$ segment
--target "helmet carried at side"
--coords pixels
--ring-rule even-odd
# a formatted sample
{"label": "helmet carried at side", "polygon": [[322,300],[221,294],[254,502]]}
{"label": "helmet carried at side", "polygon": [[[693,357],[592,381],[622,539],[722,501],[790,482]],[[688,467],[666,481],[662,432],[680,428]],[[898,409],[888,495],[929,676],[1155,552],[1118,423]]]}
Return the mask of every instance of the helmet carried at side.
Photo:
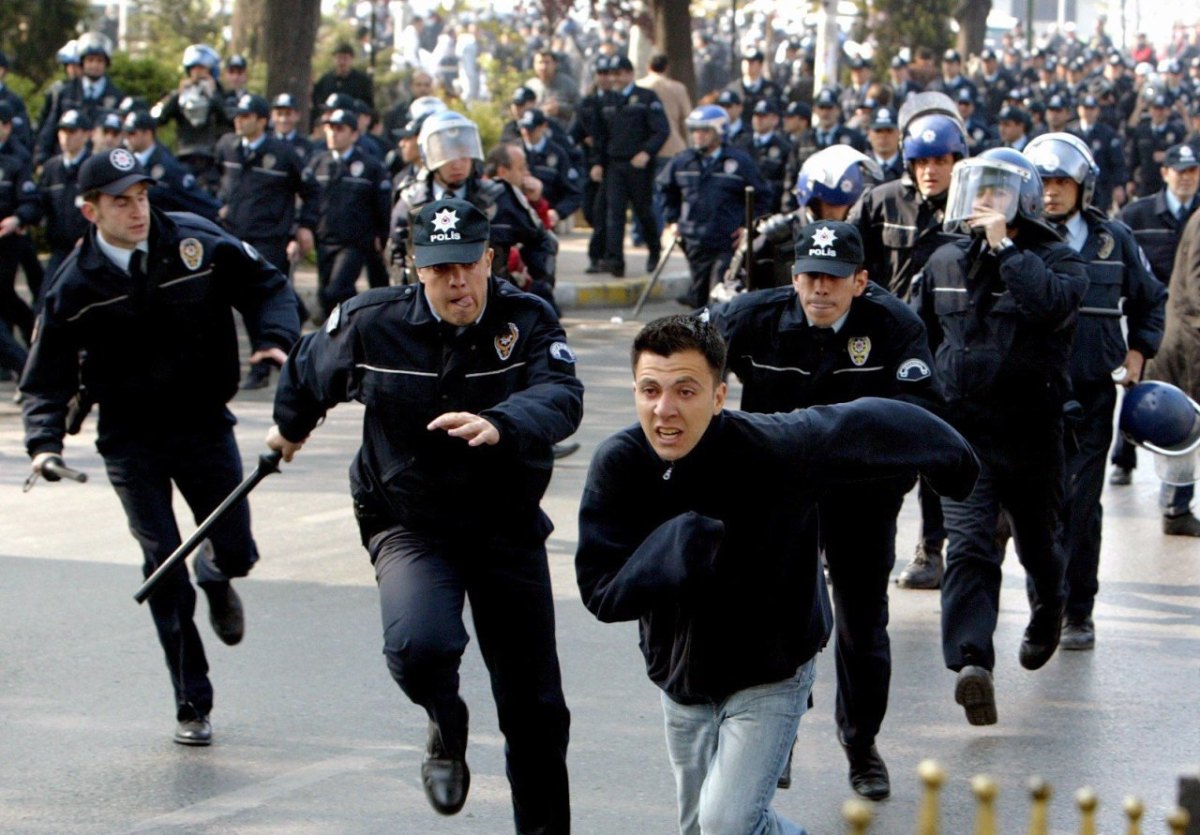
{"label": "helmet carried at side", "polygon": [[1165,382],[1148,381],[1139,383],[1128,390],[1124,396],[1118,421],[1119,430],[1131,442],[1155,454],[1155,467],[1159,478],[1167,484],[1185,485],[1194,483],[1200,454],[1200,405],[1179,388]]}

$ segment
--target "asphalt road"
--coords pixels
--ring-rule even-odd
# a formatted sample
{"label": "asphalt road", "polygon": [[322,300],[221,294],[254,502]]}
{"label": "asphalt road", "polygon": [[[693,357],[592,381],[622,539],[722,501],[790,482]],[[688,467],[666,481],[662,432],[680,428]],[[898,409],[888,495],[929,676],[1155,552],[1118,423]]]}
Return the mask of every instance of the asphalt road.
{"label": "asphalt road", "polygon": [[[68,443],[67,462],[92,474],[89,484],[42,484],[22,495],[27,465],[11,384],[0,384],[0,750],[0,830],[7,832],[499,833],[513,830],[500,737],[478,650],[469,646],[461,678],[473,721],[469,758],[474,778],[466,809],[456,818],[439,818],[427,807],[418,780],[426,718],[394,686],[383,663],[374,579],[352,518],[345,471],[359,438],[359,406],[339,406],[296,459],[253,493],[254,528],[263,558],[251,579],[237,583],[247,607],[247,635],[240,647],[224,647],[203,624],[216,692],[214,746],[193,750],[172,744],[173,704],[149,614],[133,602],[141,560],[92,444],[94,424]],[[874,834],[911,833],[920,797],[915,765],[925,757],[936,757],[951,775],[943,793],[943,832],[968,833],[974,813],[967,780],[982,771],[999,779],[1001,830],[1017,832],[1028,818],[1025,779],[1036,772],[1053,783],[1052,831],[1075,832],[1074,790],[1088,784],[1100,792],[1100,832],[1122,831],[1120,799],[1133,792],[1147,801],[1146,832],[1161,832],[1178,775],[1200,763],[1200,546],[1160,534],[1154,475],[1145,461],[1131,487],[1107,489],[1097,650],[1059,655],[1037,674],[1020,669],[1015,655],[1027,614],[1019,565],[1009,554],[997,641],[999,725],[971,728],[953,701],[953,675],[940,664],[937,593],[896,590],[892,596],[893,677],[890,712],[878,744],[893,773],[893,799],[876,806]],[[581,452],[559,463],[544,506],[557,527],[549,542],[565,689],[573,719],[570,757],[574,831],[587,834],[668,833],[674,831],[674,789],[663,742],[658,693],[645,677],[633,625],[598,624],[579,602],[573,574],[577,504],[590,453],[605,436],[633,420],[627,350],[638,323],[611,323],[612,310],[580,310],[566,322],[587,390]],[[792,790],[779,793],[776,807],[817,835],[842,831],[839,808],[850,793],[833,722],[832,656],[821,655],[815,708],[802,722]],[[270,391],[239,396],[234,403],[243,457],[250,467],[270,423]],[[916,501],[908,502],[901,517],[898,545],[902,564],[916,539]],[[676,309],[656,302],[641,319]]]}

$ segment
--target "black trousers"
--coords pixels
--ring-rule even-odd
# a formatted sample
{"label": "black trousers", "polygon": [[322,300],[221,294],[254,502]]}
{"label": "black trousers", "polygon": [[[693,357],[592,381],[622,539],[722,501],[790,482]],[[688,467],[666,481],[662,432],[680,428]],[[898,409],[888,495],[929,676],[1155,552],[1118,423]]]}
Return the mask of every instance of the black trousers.
{"label": "black trousers", "polygon": [[998,618],[1003,556],[997,542],[997,525],[1002,507],[1008,514],[1019,560],[1026,572],[1030,606],[1062,607],[1065,558],[1059,539],[1064,467],[1061,420],[1047,419],[1047,425],[1021,432],[1017,427],[1005,441],[983,440],[967,435],[980,458],[981,472],[972,495],[961,502],[942,497],[947,535],[946,571],[941,586],[943,655],[947,667],[956,671],[969,664],[995,669],[993,637]]}
{"label": "black trousers", "polygon": [[683,241],[683,248],[688,261],[691,283],[687,295],[689,303],[698,308],[707,304],[712,286],[721,281],[729,268],[733,253],[729,247],[720,250],[708,248],[701,243]]}
{"label": "black trousers", "polygon": [[844,742],[852,748],[866,748],[874,743],[887,709],[891,670],[890,644],[887,629],[889,619],[888,590],[890,573],[895,563],[896,520],[909,484],[892,490],[882,489],[837,492],[819,501],[821,538],[832,584],[835,619],[835,656],[837,680],[836,720]]}
{"label": "black trousers", "polygon": [[1066,462],[1065,501],[1063,519],[1063,539],[1067,562],[1066,577],[1066,616],[1081,620],[1091,615],[1099,587],[1098,577],[1101,543],[1102,513],[1101,496],[1105,480],[1106,457],[1112,438],[1113,414],[1116,404],[1116,387],[1106,379],[1097,384],[1075,385],[1074,397],[1082,406],[1081,420],[1072,428],[1073,443],[1069,444]]}
{"label": "black trousers", "polygon": [[922,543],[932,550],[940,551],[946,538],[945,524],[941,502],[941,498],[921,478],[918,488],[918,496],[921,518],[920,535]]}
{"label": "black trousers", "polygon": [[0,317],[0,370],[11,372],[19,377],[23,371],[27,358],[27,353],[25,349],[17,340],[6,322]]}
{"label": "black trousers", "polygon": [[606,205],[605,216],[605,259],[616,264],[624,264],[623,248],[627,207],[631,206],[644,230],[651,230],[645,234],[648,251],[652,254],[660,253],[660,241],[653,215],[653,164],[638,170],[627,160],[610,160],[604,172],[604,180]]}
{"label": "black trousers", "polygon": [[246,242],[251,244],[263,257],[266,261],[276,267],[288,280],[295,297],[300,318],[302,323],[309,318],[309,313],[299,295],[295,293],[292,275],[292,265],[287,255],[287,247],[291,239],[286,237],[264,239],[258,238],[244,238]]}
{"label": "black trousers", "polygon": [[352,246],[318,245],[318,295],[325,317],[339,304],[356,295],[355,284],[364,267],[368,263],[369,251]]}
{"label": "black trousers", "polygon": [[380,591],[385,654],[390,673],[406,695],[438,724],[448,749],[466,751],[467,709],[459,694],[459,665],[469,637],[463,622],[464,599],[469,599],[480,650],[489,672],[500,726],[506,742],[506,769],[512,792],[517,832],[567,833],[570,823],[567,765],[569,714],[563,694],[555,641],[553,604],[545,547],[501,547],[441,540],[394,526],[370,538],[369,547]]}
{"label": "black trousers", "polygon": [[[140,437],[136,440],[106,441],[100,444],[107,474],[125,510],[130,530],[144,552],[143,576],[147,576],[182,543],[172,507],[173,485],[178,488],[199,524],[243,479],[242,465],[231,426],[207,430],[180,432],[166,438]],[[196,594],[183,565],[169,575],[148,602],[173,683],[178,718],[186,718],[190,708],[205,716],[212,710],[213,696],[205,653],[194,619]],[[259,557],[251,534],[249,504],[244,500],[233,507],[210,532],[211,557],[200,555],[195,562],[197,581],[203,583],[245,576]]]}
{"label": "black trousers", "polygon": [[584,216],[592,228],[588,246],[589,261],[596,262],[604,259],[607,240],[605,229],[607,206],[604,183],[594,183],[589,177],[584,189]]}
{"label": "black trousers", "polygon": [[23,339],[29,344],[32,333],[34,317],[33,310],[16,292],[15,285],[17,271],[20,264],[25,244],[20,235],[11,235],[0,239],[0,319],[20,332]]}
{"label": "black trousers", "polygon": [[1116,466],[1131,470],[1136,468],[1137,464],[1137,447],[1131,443],[1122,435],[1118,434],[1112,450],[1111,459],[1111,463]]}

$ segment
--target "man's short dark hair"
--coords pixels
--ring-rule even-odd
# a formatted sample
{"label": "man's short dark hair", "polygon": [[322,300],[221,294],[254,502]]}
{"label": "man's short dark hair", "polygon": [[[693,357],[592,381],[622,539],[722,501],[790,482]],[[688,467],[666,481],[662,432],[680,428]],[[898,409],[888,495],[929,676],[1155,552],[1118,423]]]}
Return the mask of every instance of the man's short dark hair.
{"label": "man's short dark hair", "polygon": [[668,56],[664,53],[659,53],[652,56],[648,65],[650,70],[656,73],[664,73],[667,69],[669,65],[669,61]]}
{"label": "man's short dark hair", "polygon": [[638,360],[642,354],[647,352],[666,357],[690,350],[697,350],[703,355],[713,373],[715,382],[719,383],[723,374],[726,357],[726,345],[717,328],[710,324],[706,313],[699,316],[695,314],[677,314],[659,318],[645,325],[634,339],[631,354],[631,365],[635,372]]}
{"label": "man's short dark hair", "polygon": [[557,63],[559,59],[558,55],[552,49],[542,49],[535,52],[535,57],[547,57],[553,59]]}
{"label": "man's short dark hair", "polygon": [[490,178],[496,177],[499,168],[512,168],[512,157],[509,149],[519,147],[517,143],[501,143],[488,154],[484,162],[484,175]]}

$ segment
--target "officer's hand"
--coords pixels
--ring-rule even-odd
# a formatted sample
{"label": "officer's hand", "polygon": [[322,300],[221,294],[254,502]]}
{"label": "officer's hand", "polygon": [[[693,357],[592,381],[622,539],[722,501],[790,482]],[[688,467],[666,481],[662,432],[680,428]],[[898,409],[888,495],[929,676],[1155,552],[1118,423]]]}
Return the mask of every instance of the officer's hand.
{"label": "officer's hand", "polygon": [[1141,381],[1144,369],[1145,359],[1143,354],[1139,351],[1131,348],[1127,353],[1122,366],[1127,371],[1124,377],[1121,381],[1121,385],[1127,388],[1131,388]]}
{"label": "officer's hand", "polygon": [[272,347],[258,350],[251,354],[249,361],[252,364],[265,361],[271,362],[281,367],[286,361],[288,355],[278,347]]}
{"label": "officer's hand", "polygon": [[304,442],[293,442],[284,437],[280,432],[277,425],[273,425],[269,430],[266,439],[266,445],[271,449],[282,453],[282,457],[285,462],[291,462],[294,456],[303,446]]}
{"label": "officer's hand", "polygon": [[1122,206],[1126,201],[1126,195],[1125,188],[1119,185],[1114,188],[1112,196],[1113,205],[1118,206]]}
{"label": "officer's hand", "polygon": [[314,236],[312,230],[306,227],[300,227],[296,233],[294,243],[298,244],[301,256],[306,256],[313,251],[315,244]]}
{"label": "officer's hand", "polygon": [[48,481],[56,481],[60,480],[60,476],[52,471],[45,469],[45,465],[49,463],[57,466],[65,466],[64,461],[59,453],[49,452],[40,452],[32,459],[31,468],[33,472]]}
{"label": "officer's hand", "polygon": [[20,225],[19,219],[15,215],[3,218],[0,222],[0,238],[2,238],[19,231]]}
{"label": "officer's hand", "polygon": [[648,164],[650,160],[650,155],[644,151],[640,151],[631,158],[630,162],[633,167],[637,169],[644,169]]}
{"label": "officer's hand", "polygon": [[972,228],[984,230],[989,247],[996,247],[1007,235],[1007,220],[1004,214],[989,208],[976,208],[974,212],[968,219],[968,225]]}
{"label": "officer's hand", "polygon": [[745,241],[746,230],[745,227],[739,227],[731,233],[731,237],[733,240],[733,248],[736,250],[742,247]]}
{"label": "officer's hand", "polygon": [[557,226],[561,219],[557,211],[553,209],[548,209],[548,217],[550,222],[550,226],[553,227]]}
{"label": "officer's hand", "polygon": [[603,178],[603,167],[599,165],[595,165],[590,169],[589,176],[593,182],[600,183]]}
{"label": "officer's hand", "polygon": [[442,414],[427,426],[428,430],[444,429],[452,437],[465,438],[470,446],[474,447],[486,444],[493,445],[499,442],[500,436],[498,429],[491,423],[480,416],[465,412],[452,412]]}

